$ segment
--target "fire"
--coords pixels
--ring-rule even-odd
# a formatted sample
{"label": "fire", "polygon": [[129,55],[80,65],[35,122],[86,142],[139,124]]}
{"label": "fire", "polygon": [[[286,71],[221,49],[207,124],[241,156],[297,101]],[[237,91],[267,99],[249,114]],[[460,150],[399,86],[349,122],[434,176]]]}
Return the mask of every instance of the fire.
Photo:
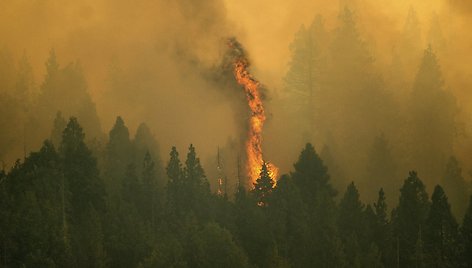
{"label": "fire", "polygon": [[[260,83],[248,72],[249,62],[242,52],[242,50],[239,45],[235,40],[230,40],[229,46],[238,50],[239,55],[235,59],[233,63],[233,72],[237,81],[244,89],[246,94],[248,105],[251,111],[249,122],[248,138],[245,145],[247,157],[246,167],[249,178],[252,186],[259,176],[263,162],[262,143],[262,131],[266,118],[262,99],[259,91]],[[275,165],[268,163],[269,174],[275,182],[278,175],[278,169]]]}

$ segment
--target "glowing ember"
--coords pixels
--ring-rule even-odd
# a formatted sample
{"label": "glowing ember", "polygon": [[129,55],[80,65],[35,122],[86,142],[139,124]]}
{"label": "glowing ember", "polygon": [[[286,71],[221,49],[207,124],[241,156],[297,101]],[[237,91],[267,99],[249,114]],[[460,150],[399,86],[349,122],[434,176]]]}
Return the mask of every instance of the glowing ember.
{"label": "glowing ember", "polygon": [[[249,64],[248,60],[244,56],[241,50],[235,40],[230,40],[229,43],[230,47],[238,49],[239,55],[235,59],[233,63],[233,69],[234,75],[238,83],[243,86],[246,94],[248,104],[251,111],[251,115],[249,121],[249,125],[248,138],[246,142],[246,148],[247,160],[246,167],[251,187],[259,176],[263,162],[262,145],[262,131],[264,123],[266,119],[263,105],[259,90],[260,83],[252,77],[248,70]],[[270,176],[275,182],[278,174],[278,169],[272,164],[268,162],[268,167]]]}

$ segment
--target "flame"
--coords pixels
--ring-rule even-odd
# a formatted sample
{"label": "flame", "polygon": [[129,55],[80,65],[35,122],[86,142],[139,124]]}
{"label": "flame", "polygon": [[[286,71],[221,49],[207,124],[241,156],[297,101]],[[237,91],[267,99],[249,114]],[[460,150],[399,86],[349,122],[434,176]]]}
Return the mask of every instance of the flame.
{"label": "flame", "polygon": [[[260,174],[263,162],[262,143],[262,131],[266,118],[262,99],[259,91],[260,83],[252,77],[248,70],[249,64],[248,60],[243,55],[242,50],[240,47],[238,51],[240,55],[233,61],[233,72],[237,81],[244,89],[246,94],[248,105],[251,111],[249,122],[248,138],[246,142],[246,150],[247,158],[246,167],[251,187],[255,182]],[[278,175],[278,168],[274,165],[268,162],[269,175],[275,182]],[[235,40],[230,40],[229,46],[233,48],[238,48],[238,45]]]}

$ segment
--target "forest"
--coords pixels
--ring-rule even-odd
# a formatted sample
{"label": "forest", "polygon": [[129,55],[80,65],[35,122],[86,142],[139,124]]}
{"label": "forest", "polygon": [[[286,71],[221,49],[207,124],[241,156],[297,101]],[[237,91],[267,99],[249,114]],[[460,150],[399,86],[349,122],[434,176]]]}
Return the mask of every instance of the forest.
{"label": "forest", "polygon": [[86,0],[67,3],[57,0],[0,0],[0,111],[0,267],[468,267],[472,267],[472,124],[470,50],[472,35],[467,29],[472,22],[472,4],[461,0],[433,0],[426,4],[419,0],[381,1],[372,0],[304,1],[294,3],[282,1],[218,0],[191,1],[143,0]]}

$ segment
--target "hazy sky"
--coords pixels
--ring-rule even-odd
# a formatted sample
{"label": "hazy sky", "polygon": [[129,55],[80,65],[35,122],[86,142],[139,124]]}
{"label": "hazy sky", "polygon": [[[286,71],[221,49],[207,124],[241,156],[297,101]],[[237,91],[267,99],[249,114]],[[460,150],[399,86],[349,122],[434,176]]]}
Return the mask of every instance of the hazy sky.
{"label": "hazy sky", "polygon": [[[140,121],[148,122],[162,146],[165,156],[171,145],[176,144],[183,150],[191,141],[205,154],[212,153],[231,136],[238,132],[237,115],[229,104],[231,100],[224,91],[202,77],[202,73],[218,65],[225,50],[225,38],[236,36],[247,49],[253,63],[252,71],[271,93],[283,90],[282,79],[287,69],[290,54],[289,46],[296,32],[302,24],[309,24],[317,14],[324,15],[327,30],[335,29],[340,6],[348,5],[354,8],[362,37],[367,41],[378,66],[381,70],[391,62],[393,44],[402,32],[410,6],[417,11],[422,29],[422,36],[426,47],[426,37],[433,12],[441,18],[441,26],[449,47],[447,58],[440,58],[440,63],[445,70],[446,85],[455,93],[464,112],[463,116],[467,121],[472,113],[470,109],[471,89],[472,33],[471,29],[472,3],[466,0],[347,0],[335,1],[313,0],[308,1],[254,0],[208,0],[204,1],[182,0],[175,1],[161,0],[156,1],[94,0],[71,1],[49,0],[1,0],[0,5],[0,46],[8,48],[16,60],[25,53],[33,65],[37,86],[43,79],[45,71],[44,64],[51,48],[55,49],[61,66],[77,59],[82,65],[89,84],[89,91],[96,103],[103,130],[108,133],[117,115],[122,115],[132,134]],[[115,101],[108,101],[109,73],[111,65],[117,65],[125,72],[135,96],[138,106],[124,98]],[[268,141],[279,142],[267,137]]]}

